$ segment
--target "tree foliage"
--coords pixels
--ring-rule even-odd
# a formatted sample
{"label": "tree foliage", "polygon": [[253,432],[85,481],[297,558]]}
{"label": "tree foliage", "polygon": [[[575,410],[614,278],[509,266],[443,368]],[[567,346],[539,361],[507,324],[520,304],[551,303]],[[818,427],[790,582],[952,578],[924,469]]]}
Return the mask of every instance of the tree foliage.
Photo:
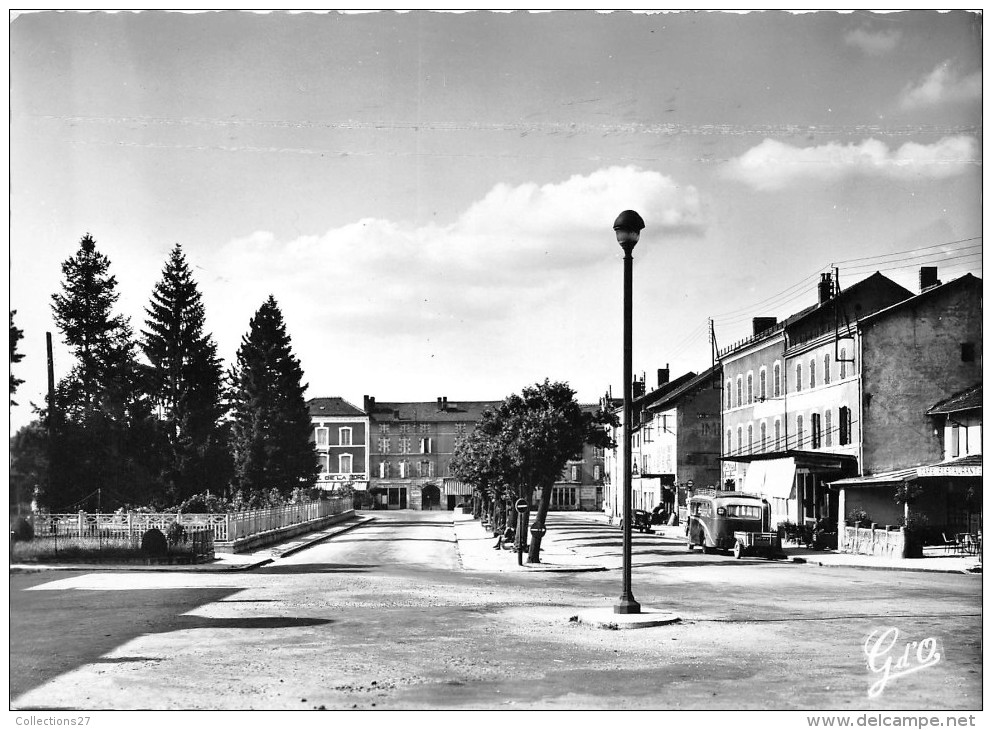
{"label": "tree foliage", "polygon": [[310,439],[311,427],[309,414],[304,395],[307,386],[302,383],[303,372],[298,359],[294,356],[283,318],[275,299],[271,295],[251,319],[249,332],[244,336],[230,375],[230,400],[233,428],[232,445],[235,472],[234,485],[247,495],[261,496],[274,490],[287,499],[297,487],[313,487],[318,469],[316,452]]}
{"label": "tree foliage", "polygon": [[[482,490],[495,500],[523,498],[530,504],[535,489],[540,491],[542,501],[534,524],[544,526],[553,486],[559,480],[567,462],[580,457],[585,444],[604,448],[612,446],[610,437],[604,426],[615,424],[615,417],[601,411],[593,413],[582,408],[575,399],[575,392],[565,383],[546,380],[505,398],[499,406],[484,413],[474,432],[457,446],[452,462],[452,471],[460,479]],[[529,562],[539,562],[540,537],[536,534],[531,543]]]}
{"label": "tree foliage", "polygon": [[9,327],[10,373],[10,406],[14,406],[18,404],[13,400],[13,396],[19,385],[23,384],[24,380],[16,378],[13,372],[13,365],[19,362],[23,359],[23,353],[18,352],[18,343],[23,337],[23,330],[15,326],[14,321],[14,316],[17,310],[9,310],[10,322]]}
{"label": "tree foliage", "polygon": [[224,413],[222,402],[223,371],[212,336],[204,331],[205,314],[200,293],[180,246],[176,244],[153,291],[141,339],[141,348],[148,362],[144,370],[144,383],[146,391],[159,411],[159,426],[164,436],[166,452],[163,456],[163,499],[179,503],[200,490],[220,492],[226,487],[230,477],[229,459],[221,419]]}

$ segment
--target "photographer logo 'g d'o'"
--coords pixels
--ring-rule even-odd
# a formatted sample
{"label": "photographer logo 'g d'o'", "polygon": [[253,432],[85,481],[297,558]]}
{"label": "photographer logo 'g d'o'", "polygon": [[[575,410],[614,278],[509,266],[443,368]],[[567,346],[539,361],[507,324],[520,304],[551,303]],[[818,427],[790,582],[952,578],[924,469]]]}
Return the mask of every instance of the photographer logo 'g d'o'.
{"label": "photographer logo 'g d'o'", "polygon": [[900,645],[899,638],[900,633],[897,628],[891,627],[884,629],[877,629],[870,634],[866,640],[864,646],[868,669],[880,678],[869,688],[868,697],[873,698],[879,696],[889,681],[897,678],[936,665],[941,659],[936,638],[928,637],[920,641],[906,642]]}

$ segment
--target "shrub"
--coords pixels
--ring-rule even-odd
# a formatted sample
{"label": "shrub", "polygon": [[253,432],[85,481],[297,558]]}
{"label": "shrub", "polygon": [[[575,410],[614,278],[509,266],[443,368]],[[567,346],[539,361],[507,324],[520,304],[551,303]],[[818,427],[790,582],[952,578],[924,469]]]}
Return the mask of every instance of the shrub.
{"label": "shrub", "polygon": [[143,533],[141,540],[141,551],[151,557],[164,557],[168,552],[168,542],[165,535],[161,531],[156,528],[151,528]]}
{"label": "shrub", "polygon": [[847,519],[851,522],[853,527],[867,528],[871,526],[872,520],[868,512],[860,507],[853,507],[849,513]]}
{"label": "shrub", "polygon": [[18,517],[11,523],[11,539],[14,541],[29,541],[33,539],[34,535],[34,531],[32,526],[27,520],[22,517]]}
{"label": "shrub", "polygon": [[185,527],[178,522],[171,522],[166,532],[166,537],[169,545],[175,546],[185,541],[187,533]]}

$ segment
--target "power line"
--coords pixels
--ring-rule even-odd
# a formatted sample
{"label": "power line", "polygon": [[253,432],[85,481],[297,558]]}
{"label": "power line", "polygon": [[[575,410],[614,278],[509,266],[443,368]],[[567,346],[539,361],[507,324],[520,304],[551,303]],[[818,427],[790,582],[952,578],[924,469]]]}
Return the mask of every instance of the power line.
{"label": "power line", "polygon": [[[982,235],[974,237],[912,249],[906,251],[894,252],[886,254],[848,259],[832,262],[835,266],[841,264],[889,257],[894,256],[901,256],[904,254],[909,253],[958,244],[982,239]],[[980,247],[981,244],[974,244]]]}

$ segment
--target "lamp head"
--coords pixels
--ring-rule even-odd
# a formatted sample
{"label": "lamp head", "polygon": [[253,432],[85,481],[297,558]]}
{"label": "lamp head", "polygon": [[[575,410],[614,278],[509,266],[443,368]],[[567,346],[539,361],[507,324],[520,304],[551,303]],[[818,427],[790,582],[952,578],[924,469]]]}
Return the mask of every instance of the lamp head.
{"label": "lamp head", "polygon": [[638,242],[640,231],[645,227],[645,223],[639,214],[632,210],[624,210],[616,219],[613,227],[617,237],[617,240],[622,246],[627,245],[633,246]]}

